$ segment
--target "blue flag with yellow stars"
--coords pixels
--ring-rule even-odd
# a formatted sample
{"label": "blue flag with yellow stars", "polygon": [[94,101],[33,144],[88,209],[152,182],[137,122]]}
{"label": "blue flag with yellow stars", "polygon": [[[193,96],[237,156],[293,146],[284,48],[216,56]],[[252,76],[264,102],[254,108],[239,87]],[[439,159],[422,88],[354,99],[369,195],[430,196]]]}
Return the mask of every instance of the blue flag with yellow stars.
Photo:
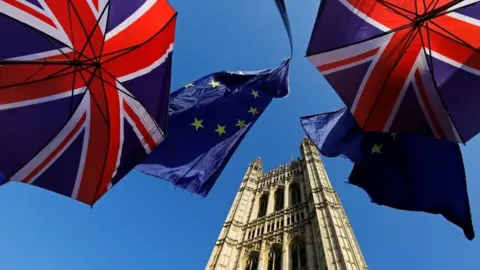
{"label": "blue flag with yellow stars", "polygon": [[144,173],[167,180],[177,186],[206,197],[229,160],[245,136],[273,99],[286,96],[289,90],[288,83],[289,58],[273,69],[251,72],[219,72],[208,75],[172,93],[170,100],[168,129],[166,139],[136,168]]}
{"label": "blue flag with yellow stars", "polygon": [[417,211],[443,215],[446,219],[462,228],[467,239],[472,240],[474,235],[462,155],[458,144],[452,142],[417,136],[370,132],[365,132],[358,126],[350,112],[345,108],[338,111],[315,115],[301,118],[301,123],[307,135],[317,146],[322,154],[326,153],[330,157],[343,155],[355,163],[348,182],[365,190],[374,203],[402,210]]}

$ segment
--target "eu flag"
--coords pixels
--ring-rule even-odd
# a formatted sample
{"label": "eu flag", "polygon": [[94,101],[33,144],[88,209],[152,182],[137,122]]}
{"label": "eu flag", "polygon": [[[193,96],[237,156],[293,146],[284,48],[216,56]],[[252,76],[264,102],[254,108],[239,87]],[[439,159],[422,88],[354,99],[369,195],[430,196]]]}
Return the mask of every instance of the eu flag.
{"label": "eu flag", "polygon": [[327,153],[330,157],[342,155],[356,163],[349,177],[349,182],[365,190],[374,203],[402,210],[417,211],[443,215],[446,219],[462,228],[467,239],[472,240],[474,236],[463,161],[460,149],[457,143],[418,136],[370,132],[365,132],[361,130],[348,110],[344,108],[338,111],[310,116],[300,118],[302,126],[309,137],[317,146],[322,153]]}
{"label": "eu flag", "polygon": [[251,72],[219,72],[208,75],[172,93],[170,103],[168,130],[166,139],[136,168],[147,174],[170,181],[174,185],[206,197],[229,160],[245,136],[270,103],[274,97],[285,97],[288,93],[288,72],[290,59],[287,59],[274,69]]}

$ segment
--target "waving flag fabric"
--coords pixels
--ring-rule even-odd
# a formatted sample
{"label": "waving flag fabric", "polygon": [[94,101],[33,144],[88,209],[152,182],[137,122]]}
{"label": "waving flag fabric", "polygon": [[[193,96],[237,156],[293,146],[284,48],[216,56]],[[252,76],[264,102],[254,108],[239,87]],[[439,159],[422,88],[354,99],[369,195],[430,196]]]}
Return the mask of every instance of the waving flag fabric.
{"label": "waving flag fabric", "polygon": [[363,154],[360,147],[365,134],[357,125],[354,118],[348,112],[346,108],[344,108],[337,111],[309,116],[301,117],[301,123],[304,130],[308,136],[316,145],[318,147],[321,154],[328,157],[333,157],[342,156],[347,158],[354,162],[361,161],[363,157]]}
{"label": "waving flag fabric", "polygon": [[206,196],[209,192],[229,160],[245,136],[265,110],[274,97],[282,97],[288,95],[288,73],[290,60],[288,59],[274,69],[255,72],[220,72],[208,75],[172,93],[170,104],[168,135],[164,142],[158,147],[136,168],[147,174],[170,181],[175,185],[191,192]]}
{"label": "waving flag fabric", "polygon": [[0,169],[8,180],[26,183],[47,189],[91,205],[101,197],[113,184],[117,182],[163,140],[168,110],[172,48],[174,40],[176,11],[164,0],[130,0],[126,1],[92,0],[1,0],[0,5],[0,75],[0,120],[3,129],[0,135]]}
{"label": "waving flag fabric", "polygon": [[293,49],[292,34],[291,30],[290,21],[289,20],[285,2],[284,0],[275,0],[275,3],[282,19],[283,23],[289,39],[290,47],[290,54],[292,57]]}
{"label": "waving flag fabric", "polygon": [[446,219],[462,228],[466,237],[471,240],[475,237],[472,222],[463,161],[458,144],[446,141],[425,137],[362,131],[349,111],[344,108],[338,111],[310,116],[302,117],[301,122],[306,133],[317,146],[322,154],[326,153],[330,157],[343,155],[355,162],[354,168],[349,178],[349,182],[365,190],[374,203],[403,210],[420,211],[443,215]]}

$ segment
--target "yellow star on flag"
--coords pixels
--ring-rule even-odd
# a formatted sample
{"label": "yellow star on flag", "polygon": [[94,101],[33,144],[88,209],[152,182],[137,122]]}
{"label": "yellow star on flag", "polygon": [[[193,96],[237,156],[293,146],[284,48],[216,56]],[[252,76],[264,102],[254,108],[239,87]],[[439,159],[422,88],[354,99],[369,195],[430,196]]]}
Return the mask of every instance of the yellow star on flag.
{"label": "yellow star on flag", "polygon": [[217,129],[215,130],[219,135],[220,137],[222,134],[226,134],[226,127],[227,126],[223,125],[224,126],[217,124]]}
{"label": "yellow star on flag", "polygon": [[194,84],[192,83],[188,83],[190,84],[185,85],[185,88],[194,87]]}
{"label": "yellow star on flag", "polygon": [[209,83],[209,85],[213,87],[214,88],[220,86],[220,82],[215,81],[212,79]]}
{"label": "yellow star on flag", "polygon": [[376,153],[380,154],[382,153],[381,150],[383,146],[383,144],[377,145],[379,144],[374,144],[371,150],[372,153]]}
{"label": "yellow star on flag", "polygon": [[235,126],[239,127],[240,129],[246,126],[245,121],[241,120],[238,119],[238,120]]}
{"label": "yellow star on flag", "polygon": [[254,90],[253,89],[251,94],[254,96],[255,99],[259,97],[259,95],[258,91]]}
{"label": "yellow star on flag", "polygon": [[200,119],[200,120],[196,118],[194,118],[194,122],[190,125],[194,126],[196,131],[198,131],[199,128],[204,128],[203,123],[202,125],[203,119]]}
{"label": "yellow star on flag", "polygon": [[255,115],[260,113],[258,111],[257,108],[251,107],[250,107],[249,111],[248,112],[255,116]]}

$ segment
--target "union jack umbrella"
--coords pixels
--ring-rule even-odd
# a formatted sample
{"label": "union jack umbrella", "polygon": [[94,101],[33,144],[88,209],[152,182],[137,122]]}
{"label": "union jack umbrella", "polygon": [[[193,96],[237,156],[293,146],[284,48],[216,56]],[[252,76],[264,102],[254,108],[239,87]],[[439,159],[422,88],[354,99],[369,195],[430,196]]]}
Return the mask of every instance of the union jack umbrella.
{"label": "union jack umbrella", "polygon": [[367,131],[410,133],[464,143],[476,135],[480,130],[480,52],[480,0],[322,0],[307,51],[308,58],[324,76],[353,114],[361,127]]}
{"label": "union jack umbrella", "polygon": [[168,112],[172,49],[174,40],[176,11],[164,0],[0,0],[0,122],[2,129],[0,136],[0,170],[8,180],[31,184],[73,198],[91,206],[163,140]]}

